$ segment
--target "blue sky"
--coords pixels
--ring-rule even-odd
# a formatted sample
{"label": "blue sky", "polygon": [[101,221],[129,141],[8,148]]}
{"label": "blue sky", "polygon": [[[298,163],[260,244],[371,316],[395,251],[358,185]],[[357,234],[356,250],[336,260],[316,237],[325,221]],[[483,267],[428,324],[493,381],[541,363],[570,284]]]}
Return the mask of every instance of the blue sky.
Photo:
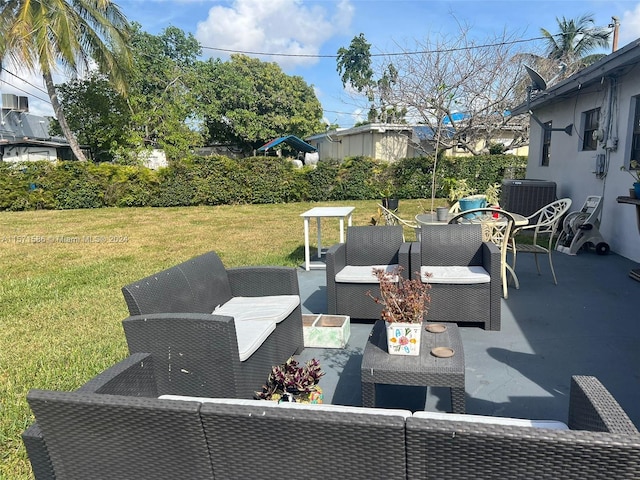
{"label": "blue sky", "polygon": [[[130,21],[139,22],[148,33],[157,34],[170,25],[194,34],[204,48],[203,56],[228,58],[226,54],[214,48],[245,52],[281,53],[313,56],[262,56],[263,60],[277,62],[286,73],[303,77],[309,85],[313,85],[325,111],[324,116],[327,121],[347,128],[359,119],[362,104],[345,91],[336,70],[336,58],[318,58],[314,56],[334,56],[340,47],[347,47],[354,36],[363,33],[372,46],[372,53],[401,51],[401,46],[410,46],[426,37],[433,39],[458,34],[458,23],[466,24],[472,37],[482,41],[505,30],[521,39],[539,38],[541,26],[553,33],[557,31],[556,17],[576,18],[587,13],[593,13],[597,26],[607,26],[615,15],[620,21],[619,48],[640,37],[640,0],[551,0],[459,0],[445,1],[423,0],[238,0],[216,1],[184,0],[121,0],[116,2]],[[30,96],[30,108],[33,113],[51,114],[46,94],[4,72],[1,76],[0,92]],[[17,72],[35,86],[43,85],[39,77]]]}

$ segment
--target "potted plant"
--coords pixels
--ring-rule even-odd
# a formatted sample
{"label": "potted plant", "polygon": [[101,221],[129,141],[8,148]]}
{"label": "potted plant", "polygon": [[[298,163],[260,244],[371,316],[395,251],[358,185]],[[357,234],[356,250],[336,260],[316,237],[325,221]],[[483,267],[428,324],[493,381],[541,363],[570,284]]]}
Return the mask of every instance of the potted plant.
{"label": "potted plant", "polygon": [[[634,178],[633,189],[630,189],[630,194],[631,197],[640,199],[640,165],[637,160],[631,160],[628,170],[624,165],[620,169],[626,171]],[[631,192],[633,192],[633,195],[631,195]]]}
{"label": "potted plant", "polygon": [[422,325],[430,304],[430,284],[422,282],[418,273],[416,279],[407,279],[401,276],[402,267],[397,267],[390,272],[380,269],[374,269],[374,273],[380,284],[380,297],[374,297],[369,290],[366,294],[377,303],[383,305],[381,317],[386,323],[388,350],[389,354],[410,355],[418,355],[420,350],[420,344]]}
{"label": "potted plant", "polygon": [[490,185],[489,185],[485,191],[487,205],[492,206],[498,207],[499,205],[501,185],[500,183],[495,183]]}
{"label": "potted plant", "polygon": [[262,390],[255,394],[255,399],[261,399],[282,402],[294,402],[318,404],[322,403],[322,391],[318,385],[319,380],[324,374],[320,367],[319,361],[315,359],[309,360],[306,364],[301,366],[292,356],[284,364],[273,367],[265,385],[263,385]]}
{"label": "potted plant", "polygon": [[387,179],[382,188],[380,192],[382,205],[386,208],[392,211],[396,211],[399,206],[399,199],[397,198],[396,189],[391,179]]}

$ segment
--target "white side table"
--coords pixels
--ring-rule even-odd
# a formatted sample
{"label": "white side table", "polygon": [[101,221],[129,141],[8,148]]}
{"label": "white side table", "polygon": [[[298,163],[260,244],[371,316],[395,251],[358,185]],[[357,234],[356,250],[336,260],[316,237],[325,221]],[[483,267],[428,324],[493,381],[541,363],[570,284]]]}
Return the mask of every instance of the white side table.
{"label": "white side table", "polygon": [[[309,271],[311,267],[309,240],[309,219],[313,217],[317,217],[317,240],[318,258],[322,257],[321,228],[321,219],[324,217],[333,217],[339,219],[340,229],[340,243],[344,243],[344,222],[347,218],[347,225],[352,226],[352,213],[355,207],[315,207],[299,215],[304,218],[305,261],[305,270]],[[325,268],[323,266],[318,268]]]}

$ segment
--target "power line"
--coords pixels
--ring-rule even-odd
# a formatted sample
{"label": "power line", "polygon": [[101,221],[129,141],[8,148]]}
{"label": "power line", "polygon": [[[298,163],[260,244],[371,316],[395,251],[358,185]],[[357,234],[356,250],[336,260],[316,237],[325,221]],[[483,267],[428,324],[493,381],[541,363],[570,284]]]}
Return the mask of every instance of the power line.
{"label": "power line", "polygon": [[[51,104],[51,103],[50,99],[44,99],[35,95],[34,94],[23,89],[17,86],[10,83],[3,79],[0,79],[0,83],[1,82],[22,92],[28,95],[46,103]],[[16,77],[19,78],[21,77]]]}
{"label": "power line", "polygon": [[48,92],[42,88],[36,85],[31,83],[25,79],[20,77],[16,74],[10,71],[3,67],[0,67],[1,69],[16,78],[27,84],[48,95]]}
{"label": "power line", "polygon": [[[500,42],[487,44],[429,50],[402,52],[379,53],[371,54],[370,57],[400,56],[405,55],[434,54],[437,53],[449,53],[457,51],[503,46],[537,41],[546,39],[546,37],[536,37],[528,39],[522,39],[505,42]],[[279,53],[260,52],[229,49],[199,45],[203,49],[218,51],[228,53],[234,53],[250,55],[291,57],[306,58],[338,58],[337,54],[332,55],[324,54],[301,54]]]}

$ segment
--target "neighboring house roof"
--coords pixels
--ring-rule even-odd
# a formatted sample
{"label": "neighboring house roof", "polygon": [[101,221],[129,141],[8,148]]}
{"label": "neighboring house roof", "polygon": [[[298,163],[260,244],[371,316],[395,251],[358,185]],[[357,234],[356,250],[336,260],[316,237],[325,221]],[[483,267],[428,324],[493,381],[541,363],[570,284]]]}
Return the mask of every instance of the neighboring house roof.
{"label": "neighboring house roof", "polygon": [[8,111],[3,108],[0,124],[0,142],[5,145],[9,144],[36,145],[56,147],[69,147],[67,140],[61,136],[51,136],[49,132],[50,118],[19,111]]}
{"label": "neighboring house roof", "polygon": [[315,147],[307,143],[301,139],[293,135],[277,138],[268,142],[262,146],[258,148],[258,151],[265,151],[278,145],[284,142],[291,146],[298,151],[309,153],[317,151]]}
{"label": "neighboring house roof", "polygon": [[581,89],[602,81],[604,77],[616,77],[626,74],[640,63],[640,38],[630,43],[624,47],[604,57],[600,60],[574,74],[568,78],[550,87],[543,91],[533,95],[531,99],[513,109],[512,114],[517,115],[562,100],[568,95],[573,95]]}

